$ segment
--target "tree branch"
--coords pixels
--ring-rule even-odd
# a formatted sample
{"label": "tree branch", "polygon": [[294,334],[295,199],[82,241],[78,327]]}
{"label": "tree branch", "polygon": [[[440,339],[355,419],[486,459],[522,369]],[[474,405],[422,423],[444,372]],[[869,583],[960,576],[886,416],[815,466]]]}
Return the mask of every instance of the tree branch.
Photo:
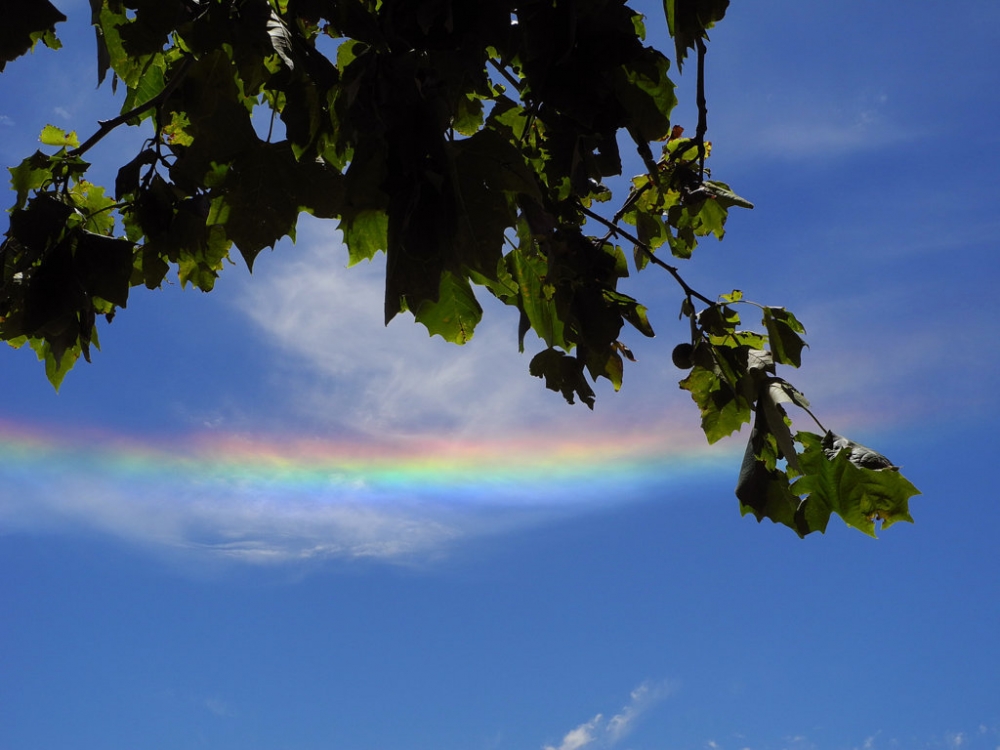
{"label": "tree branch", "polygon": [[704,138],[707,132],[707,101],[705,95],[704,76],[704,63],[706,52],[706,45],[700,36],[695,38],[698,54],[697,77],[697,90],[696,94],[698,111],[698,122],[695,139],[698,149],[700,172],[700,178],[704,180],[705,146]]}
{"label": "tree branch", "polygon": [[182,81],[194,59],[193,57],[186,57],[181,63],[175,74],[161,91],[151,99],[116,117],[108,120],[99,121],[99,129],[78,147],[68,152],[67,155],[71,157],[81,156],[106,136],[112,131],[129,120],[151,108],[157,107],[167,99]]}
{"label": "tree branch", "polygon": [[695,298],[709,305],[716,305],[715,301],[701,294],[689,286],[684,279],[680,276],[679,271],[676,267],[666,263],[657,256],[649,246],[627,231],[596,213],[581,205],[580,207],[584,214],[607,227],[611,233],[619,236],[633,243],[645,254],[649,261],[669,272],[682,288],[686,296]]}
{"label": "tree branch", "polygon": [[489,58],[488,62],[503,78],[507,80],[514,89],[520,94],[523,90],[523,83],[519,81],[508,71],[501,65],[496,62],[493,58]]}

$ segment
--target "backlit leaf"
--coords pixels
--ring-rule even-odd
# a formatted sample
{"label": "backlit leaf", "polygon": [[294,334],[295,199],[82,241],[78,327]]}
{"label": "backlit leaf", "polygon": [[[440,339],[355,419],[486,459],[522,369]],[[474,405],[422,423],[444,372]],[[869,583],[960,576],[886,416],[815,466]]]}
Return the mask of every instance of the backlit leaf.
{"label": "backlit leaf", "polygon": [[48,124],[43,128],[39,137],[40,142],[45,145],[74,148],[79,146],[79,140],[76,133],[72,131],[67,132],[55,126]]}

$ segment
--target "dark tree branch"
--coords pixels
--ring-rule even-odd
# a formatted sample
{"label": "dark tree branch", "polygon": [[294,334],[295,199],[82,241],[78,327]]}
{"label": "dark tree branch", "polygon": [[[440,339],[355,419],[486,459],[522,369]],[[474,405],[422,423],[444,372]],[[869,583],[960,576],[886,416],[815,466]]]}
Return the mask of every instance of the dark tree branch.
{"label": "dark tree branch", "polygon": [[697,93],[698,121],[695,139],[698,149],[700,173],[700,179],[704,180],[704,167],[706,152],[704,139],[707,132],[707,103],[704,82],[705,76],[704,65],[706,50],[704,39],[699,36],[695,39],[698,53],[697,76]]}
{"label": "dark tree branch", "polygon": [[523,90],[523,83],[515,78],[506,68],[496,62],[493,58],[489,58],[490,65],[520,94]]}
{"label": "dark tree branch", "polygon": [[621,237],[633,243],[645,254],[649,261],[669,272],[681,287],[686,296],[695,298],[709,305],[715,305],[717,302],[692,289],[681,276],[678,269],[660,259],[649,246],[627,231],[593,211],[581,206],[581,209],[585,215],[597,221],[607,227],[610,233]]}

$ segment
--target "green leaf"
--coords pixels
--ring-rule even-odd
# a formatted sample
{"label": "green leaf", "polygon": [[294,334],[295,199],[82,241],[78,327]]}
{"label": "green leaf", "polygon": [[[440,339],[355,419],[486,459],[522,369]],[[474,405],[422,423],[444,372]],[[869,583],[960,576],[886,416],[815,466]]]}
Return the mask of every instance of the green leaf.
{"label": "green leaf", "polygon": [[[520,291],[520,306],[530,322],[532,328],[549,347],[559,346],[565,349],[570,347],[564,336],[565,324],[556,306],[554,298],[556,288],[547,281],[548,261],[535,247],[532,240],[522,232],[522,244],[507,255],[510,272],[517,283]],[[523,352],[523,338],[521,344]]]}
{"label": "green leaf", "polygon": [[388,218],[385,212],[380,210],[365,210],[353,215],[345,215],[340,225],[349,253],[349,265],[354,265],[363,260],[371,260],[377,252],[384,251],[387,247]]}
{"label": "green leaf", "polygon": [[475,297],[468,280],[460,278],[449,272],[445,272],[442,276],[439,294],[437,301],[424,300],[414,314],[415,320],[426,327],[431,336],[438,335],[451,343],[464,344],[472,338],[474,329],[481,319],[483,311]]}
{"label": "green leaf", "polygon": [[753,514],[759,522],[766,518],[791,528],[802,537],[818,529],[809,527],[800,511],[802,501],[790,488],[787,474],[763,458],[768,450],[766,417],[759,410],[744,455],[735,492],[739,501],[742,515]]}
{"label": "green leaf", "polygon": [[[152,100],[163,91],[166,84],[166,62],[161,54],[152,59],[142,72],[135,86],[130,87],[121,108],[122,113],[128,112],[140,105]],[[149,107],[130,120],[130,124],[135,124],[156,114],[156,108]]]}
{"label": "green leaf", "polygon": [[647,308],[631,297],[622,293],[605,289],[603,293],[605,300],[613,305],[625,320],[645,336],[652,338],[655,334],[648,319]]}
{"label": "green leaf", "polygon": [[213,202],[208,225],[225,225],[225,233],[239,249],[248,267],[252,270],[254,260],[262,249],[273,246],[283,235],[293,236],[300,206],[297,196],[297,163],[288,142],[274,144],[262,144],[241,154],[233,163],[226,175],[223,188]]}
{"label": "green leaf", "polygon": [[119,31],[124,49],[131,58],[140,59],[161,51],[168,40],[168,35],[176,26],[178,18],[183,11],[182,0],[134,0],[128,6],[136,9],[133,18],[120,26]]}
{"label": "green leaf", "polygon": [[29,344],[36,354],[39,360],[45,363],[45,375],[56,391],[58,391],[66,375],[72,368],[80,356],[81,348],[78,344],[57,354],[49,342],[40,338],[30,338]]}
{"label": "green leaf", "polygon": [[[179,214],[180,221],[175,223],[175,231],[180,235],[188,235],[192,241],[184,246],[184,250],[178,258],[178,278],[183,288],[189,283],[205,292],[211,291],[219,272],[222,268],[232,243],[221,226],[207,226],[189,218],[180,219],[184,214]],[[158,249],[155,242],[150,244],[151,252]]]}
{"label": "green leaf", "polygon": [[754,209],[754,204],[734,193],[727,184],[721,182],[709,180],[705,180],[702,184],[700,190],[706,193],[714,199],[722,208],[727,209],[734,206],[750,209]]}
{"label": "green leaf", "polygon": [[688,376],[678,384],[681,388],[690,392],[701,413],[701,425],[709,443],[714,443],[740,429],[743,424],[749,422],[751,415],[750,403],[742,396],[738,394],[721,379],[717,373],[700,365],[696,365]]}
{"label": "green leaf", "polygon": [[831,513],[837,513],[850,526],[858,529],[871,536],[875,536],[876,522],[884,529],[899,521],[912,522],[908,506],[908,499],[921,493],[904,476],[894,469],[869,469],[853,464],[850,450],[838,450],[831,458],[824,449],[822,437],[811,433],[799,432],[795,438],[806,447],[799,459],[805,475],[793,484],[795,493],[805,495],[804,512],[811,526],[824,530]]}
{"label": "green leaf", "polygon": [[72,131],[67,132],[48,123],[42,130],[39,139],[42,144],[52,146],[75,148],[79,146],[79,140],[76,133]]}
{"label": "green leaf", "polygon": [[482,99],[471,95],[465,95],[458,99],[451,125],[455,131],[465,136],[472,136],[482,127],[484,120],[484,109]]}
{"label": "green leaf", "polygon": [[723,18],[728,7],[730,0],[664,0],[664,7],[670,35],[674,38],[677,64],[680,70],[688,50],[695,48],[696,40],[707,38],[706,31]]}
{"label": "green leaf", "polygon": [[671,130],[670,116],[677,103],[674,84],[667,74],[670,61],[658,51],[651,48],[644,48],[641,54],[614,71],[614,84],[616,96],[628,114],[629,122],[629,131],[637,141],[643,144],[665,138]]}
{"label": "green leaf", "polygon": [[11,185],[17,194],[15,208],[19,209],[24,207],[29,193],[33,190],[37,190],[53,179],[53,171],[54,158],[47,155],[40,151],[36,151],[33,155],[25,159],[16,167],[7,168],[11,175]]}
{"label": "green leaf", "polygon": [[799,334],[805,333],[805,329],[792,313],[780,307],[765,307],[763,313],[763,321],[767,329],[771,352],[776,363],[801,367],[801,351],[806,345]]}

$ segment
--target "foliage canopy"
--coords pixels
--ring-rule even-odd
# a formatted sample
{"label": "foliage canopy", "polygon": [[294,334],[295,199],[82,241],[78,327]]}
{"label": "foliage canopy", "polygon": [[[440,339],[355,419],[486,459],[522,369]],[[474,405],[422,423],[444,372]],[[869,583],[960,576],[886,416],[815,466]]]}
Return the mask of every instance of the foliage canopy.
{"label": "foliage canopy", "polygon": [[[697,63],[699,123],[692,138],[670,122],[676,100],[666,55],[645,44],[645,19],[620,0],[91,0],[99,81],[126,90],[122,109],[85,140],[49,124],[39,136],[43,147],[9,170],[15,199],[0,256],[0,336],[11,345],[33,347],[56,388],[81,355],[89,361],[99,316],[110,322],[135,286],[159,287],[173,267],[181,283],[209,291],[234,247],[251,269],[258,253],[294,232],[300,212],[338,221],[353,264],[386,252],[385,320],[407,310],[432,333],[459,344],[468,341],[483,313],[472,288],[479,285],[519,312],[520,349],[532,330],[546,346],[530,360],[529,371],[570,402],[595,403],[589,379],[606,378],[618,389],[631,353],[618,337],[626,324],[652,337],[645,306],[616,288],[629,271],[655,265],[676,279],[692,338],[674,349],[674,363],[690,372],[680,383],[697,404],[706,438],[712,443],[754,421],[736,492],[744,513],[786,524],[801,535],[824,530],[832,512],[866,533],[909,518],[907,499],[918,492],[885,458],[834,433],[793,432],[785,403],[810,411],[804,396],[776,372],[777,365],[800,367],[804,327],[788,309],[750,304],[738,290],[714,299],[693,290],[663,256],[687,260],[704,236],[722,238],[729,209],[753,205],[709,176],[703,68],[708,30],[724,17],[729,0],[664,0],[678,70],[689,54]],[[55,25],[66,18],[47,0],[16,0],[0,38],[0,69],[38,43],[58,48]],[[87,180],[87,151],[121,125],[145,127],[149,138],[122,163],[109,189]],[[607,180],[623,173],[618,135],[626,132],[646,167],[617,205]],[[743,328],[740,311],[760,313],[758,330]],[[253,126],[263,118],[270,124],[266,138]]]}

